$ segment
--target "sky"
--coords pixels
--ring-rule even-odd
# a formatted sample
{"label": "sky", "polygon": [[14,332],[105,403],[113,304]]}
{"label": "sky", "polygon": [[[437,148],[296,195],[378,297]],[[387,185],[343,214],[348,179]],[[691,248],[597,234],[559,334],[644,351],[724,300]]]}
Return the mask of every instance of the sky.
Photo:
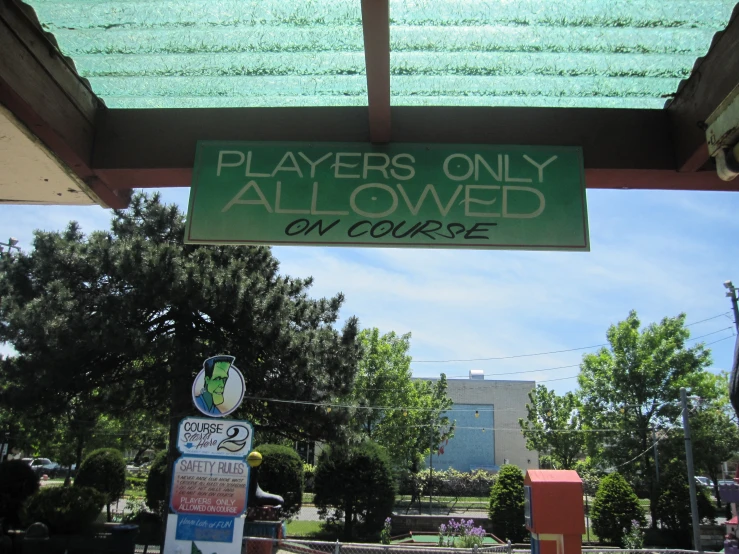
{"label": "sky", "polygon": [[[434,377],[443,372],[450,378],[467,378],[470,369],[483,369],[487,379],[536,380],[561,393],[575,389],[578,366],[584,354],[606,343],[606,329],[636,309],[644,325],[684,312],[694,340],[689,343],[704,342],[713,353],[711,371],[731,370],[734,341],[734,322],[723,281],[732,279],[739,285],[739,216],[739,194],[718,192],[587,190],[591,251],[586,253],[514,251],[295,247],[273,247],[283,273],[295,277],[314,276],[313,297],[326,297],[343,291],[346,300],[341,312],[342,319],[356,315],[362,328],[377,327],[383,332],[410,333],[413,376]],[[62,230],[71,219],[79,222],[84,232],[108,228],[112,212],[99,207],[31,206],[1,205],[0,210],[0,241],[14,236],[23,250],[31,249],[34,229]],[[162,198],[186,211],[190,189],[162,189]]]}

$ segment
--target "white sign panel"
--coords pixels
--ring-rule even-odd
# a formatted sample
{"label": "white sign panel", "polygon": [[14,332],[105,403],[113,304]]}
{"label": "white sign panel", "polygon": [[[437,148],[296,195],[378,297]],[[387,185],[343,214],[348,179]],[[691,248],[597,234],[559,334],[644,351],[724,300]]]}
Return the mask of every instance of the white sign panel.
{"label": "white sign panel", "polygon": [[165,543],[163,554],[189,554],[193,553],[208,554],[241,554],[242,550],[244,518],[222,518],[229,519],[233,522],[231,542],[221,542],[208,537],[206,531],[201,531],[202,537],[193,536],[183,540],[177,538],[178,532],[182,532],[183,525],[189,526],[193,525],[197,528],[207,529],[224,525],[217,522],[208,522],[197,516],[170,514],[168,516]]}
{"label": "white sign panel", "polygon": [[178,437],[178,448],[181,453],[189,455],[212,455],[245,458],[252,449],[253,433],[252,425],[248,421],[187,417],[180,422]]}

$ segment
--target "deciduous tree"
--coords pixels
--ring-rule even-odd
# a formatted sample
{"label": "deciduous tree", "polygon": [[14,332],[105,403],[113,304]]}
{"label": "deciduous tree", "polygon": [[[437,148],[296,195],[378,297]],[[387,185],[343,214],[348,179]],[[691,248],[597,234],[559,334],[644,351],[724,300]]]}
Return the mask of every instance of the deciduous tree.
{"label": "deciduous tree", "polygon": [[413,380],[410,366],[411,358],[408,353],[410,346],[410,334],[400,335],[392,332],[382,335],[377,328],[363,330],[358,336],[363,349],[353,390],[349,398],[350,403],[359,407],[353,418],[355,431],[361,436],[374,441],[385,447],[397,467],[416,473],[421,469],[424,454],[431,448],[437,450],[441,442],[453,436],[453,424],[444,413],[452,407],[452,402],[447,395],[447,384],[445,375],[434,381]]}
{"label": "deciduous tree", "polygon": [[519,419],[519,424],[522,428],[528,449],[549,454],[553,460],[557,469],[573,469],[584,450],[585,440],[581,425],[580,402],[576,395],[571,392],[566,392],[563,396],[559,396],[553,391],[540,384],[528,394],[530,402],[526,405],[527,413],[526,419]]}
{"label": "deciduous tree", "polygon": [[632,311],[626,319],[610,327],[606,333],[610,348],[602,348],[595,353],[584,355],[578,380],[581,394],[583,420],[593,429],[612,430],[612,433],[592,433],[588,444],[591,454],[606,465],[619,467],[627,479],[636,484],[644,483],[642,493],[651,494],[652,522],[655,526],[656,487],[653,455],[649,447],[652,443],[652,434],[679,423],[680,409],[679,403],[680,387],[690,387],[698,396],[706,387],[710,375],[704,370],[711,362],[709,352],[700,344],[688,347],[689,331],[685,326],[685,314],[666,318],[642,328],[636,312]]}

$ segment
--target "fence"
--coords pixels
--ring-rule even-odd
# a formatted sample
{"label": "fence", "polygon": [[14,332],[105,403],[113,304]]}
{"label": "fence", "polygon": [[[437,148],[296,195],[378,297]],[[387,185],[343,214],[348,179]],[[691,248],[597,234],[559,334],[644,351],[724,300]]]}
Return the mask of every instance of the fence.
{"label": "fence", "polygon": [[[295,540],[288,538],[280,539],[245,537],[242,553],[249,554],[403,554],[530,554],[531,550],[527,548],[513,548],[510,543],[491,546],[483,546],[471,549],[439,547],[432,544],[411,546],[399,544],[391,545],[331,542],[319,541]],[[614,548],[591,548],[583,547],[583,554],[703,554],[697,551],[672,549],[670,550],[652,549],[630,550]]]}
{"label": "fence", "polygon": [[399,544],[393,545],[350,543],[315,541],[295,540],[287,538],[281,539],[246,537],[244,541],[245,548],[241,551],[246,554],[284,554],[288,553],[297,554],[490,554],[495,553],[512,554],[512,549],[510,544],[477,547],[471,549],[440,547],[433,544],[412,546]]}

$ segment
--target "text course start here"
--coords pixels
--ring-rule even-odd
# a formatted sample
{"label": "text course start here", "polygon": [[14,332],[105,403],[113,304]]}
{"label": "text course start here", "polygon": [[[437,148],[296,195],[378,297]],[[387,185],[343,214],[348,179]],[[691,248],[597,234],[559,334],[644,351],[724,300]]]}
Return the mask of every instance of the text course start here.
{"label": "text course start here", "polygon": [[273,244],[403,247],[490,248],[589,251],[589,244],[582,156],[580,147],[413,144],[372,145],[361,143],[228,143],[207,141],[198,143],[185,239],[189,243],[220,244]]}

